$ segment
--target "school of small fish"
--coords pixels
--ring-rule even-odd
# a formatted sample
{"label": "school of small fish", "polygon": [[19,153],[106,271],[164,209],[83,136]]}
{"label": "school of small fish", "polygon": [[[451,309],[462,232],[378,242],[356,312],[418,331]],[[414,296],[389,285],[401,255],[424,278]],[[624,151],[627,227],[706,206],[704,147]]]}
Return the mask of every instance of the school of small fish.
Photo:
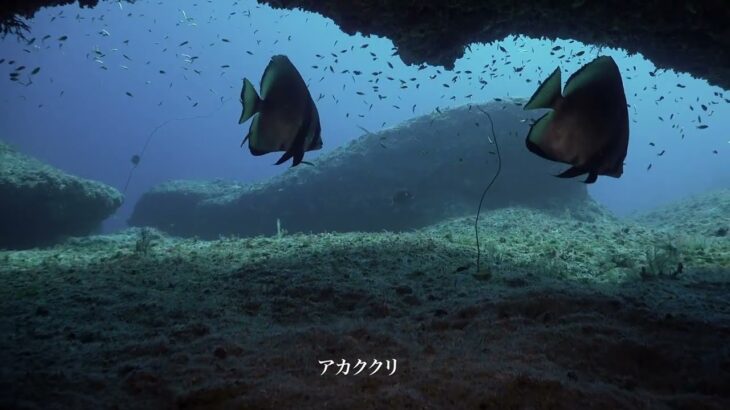
{"label": "school of small fish", "polygon": [[[547,72],[531,63],[530,53],[536,51],[518,39],[513,52],[501,44],[496,44],[493,55],[483,63],[479,71],[465,70],[448,71],[423,64],[417,66],[417,71],[427,75],[427,82],[414,77],[401,78],[398,74],[398,51],[394,46],[388,55],[380,55],[372,50],[368,41],[355,45],[343,46],[334,41],[325,52],[312,48],[312,63],[305,65],[310,69],[302,73],[311,75],[306,80],[307,86],[326,80],[342,82],[340,90],[337,94],[314,93],[312,99],[317,103],[330,97],[336,105],[347,92],[362,100],[362,109],[358,112],[345,111],[344,118],[367,118],[375,106],[421,114],[431,111],[441,113],[441,109],[460,101],[484,101],[478,94],[491,84],[507,80],[533,83],[537,87]],[[153,72],[162,78],[169,78],[172,70],[183,69],[183,78],[187,81],[191,72],[196,76],[211,75],[204,63],[206,49],[214,47],[229,47],[231,55],[238,60],[249,58],[268,58],[277,53],[269,50],[281,43],[292,41],[292,35],[282,33],[270,44],[264,44],[256,36],[261,29],[255,26],[256,14],[262,6],[255,4],[250,8],[233,1],[229,12],[224,15],[227,20],[237,18],[248,23],[257,48],[240,49],[234,36],[217,35],[217,40],[204,43],[191,34],[188,38],[180,38],[175,35],[163,34],[160,41],[151,42],[162,53],[174,53],[180,63],[178,67],[156,67]],[[666,104],[665,115],[657,117],[660,122],[668,122],[681,138],[696,132],[713,132],[706,120],[716,112],[713,108],[719,104],[730,104],[730,99],[719,91],[715,91],[712,98],[705,101],[685,99],[681,92],[674,93],[658,89],[656,84],[646,84],[641,95],[634,93],[628,100],[638,101],[652,94],[659,94],[654,101],[654,105]],[[101,48],[95,45],[86,56],[102,70],[117,69],[127,71],[140,66],[155,66],[153,55],[135,55],[135,45],[128,39],[114,37],[116,30],[105,22],[105,14],[90,19],[96,27],[94,34],[106,42],[116,42],[116,47]],[[0,67],[9,69],[9,80],[25,87],[33,85],[36,78],[47,76],[53,82],[53,73],[40,67],[24,65],[19,57],[11,59],[0,56]],[[575,63],[584,65],[601,54],[600,47],[587,47],[569,39],[568,46],[553,45],[549,53],[562,64]],[[386,82],[396,86],[402,94],[423,87],[437,87],[443,90],[438,102],[403,105],[401,96],[383,91]],[[61,49],[75,38],[68,34],[45,34],[25,39],[23,51],[28,54],[53,47]],[[178,27],[194,29],[202,24],[213,25],[220,17],[210,15],[205,23],[198,21],[188,10],[178,9],[179,14],[171,17]],[[344,58],[350,54],[367,57],[383,68],[366,72],[360,67],[347,65]],[[687,109],[695,115],[690,130],[675,120],[675,115]],[[672,154],[657,140],[650,137],[649,145],[657,150],[657,158]],[[638,74],[637,67],[621,67],[621,76],[628,82]],[[449,93],[456,84],[468,84],[473,91],[465,95]],[[125,7],[120,0],[113,6],[130,18],[134,18],[133,7]],[[225,76],[234,65],[217,63],[217,75]],[[209,88],[210,93],[216,95],[221,104],[230,92],[222,92]],[[199,107],[199,96],[187,96],[191,108]],[[647,74],[654,79],[661,76],[667,71],[657,68]],[[69,17],[61,10],[50,18],[50,22]],[[636,109],[630,102],[627,106],[632,115],[631,121],[636,122]],[[135,99],[135,89],[124,90],[125,97]],[[676,83],[677,91],[685,89],[686,84]],[[78,21],[88,19],[79,13],[74,18]],[[151,76],[144,84],[160,80]],[[146,31],[151,35],[156,32],[149,26]],[[281,19],[287,18],[288,13],[281,13]],[[162,106],[165,100],[160,100],[157,106]],[[719,146],[712,153],[719,154]],[[169,81],[169,89],[175,85]],[[379,126],[387,126],[384,120]],[[63,89],[58,97],[65,95]],[[646,169],[653,167],[650,162]]]}

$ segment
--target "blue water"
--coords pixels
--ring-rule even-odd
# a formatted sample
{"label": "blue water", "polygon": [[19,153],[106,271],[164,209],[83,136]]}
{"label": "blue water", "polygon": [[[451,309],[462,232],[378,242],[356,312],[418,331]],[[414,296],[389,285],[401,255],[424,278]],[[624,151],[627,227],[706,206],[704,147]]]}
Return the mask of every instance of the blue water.
{"label": "blue water", "polygon": [[[156,184],[171,179],[229,179],[252,183],[286,171],[287,165],[273,166],[279,154],[255,157],[239,145],[249,126],[236,124],[240,113],[239,93],[243,76],[257,84],[271,55],[287,54],[309,85],[319,109],[324,149],[306,154],[308,160],[338,147],[362,134],[361,127],[374,131],[441,108],[507,97],[529,97],[544,78],[559,64],[564,80],[579,67],[599,55],[613,55],[622,71],[631,121],[631,138],[624,174],[620,179],[602,177],[589,189],[594,198],[618,214],[641,210],[713,188],[730,187],[730,114],[729,93],[683,73],[661,70],[641,56],[566,40],[554,41],[510,37],[494,44],[472,44],[453,70],[431,66],[403,65],[389,39],[346,35],[330,20],[308,12],[275,10],[252,1],[216,2],[177,1],[124,3],[104,2],[94,9],[79,9],[76,5],[45,9],[30,20],[32,45],[9,35],[0,42],[0,90],[0,137],[26,152],[68,172],[107,183],[121,190],[132,166],[130,156],[140,153],[151,132],[158,127],[127,190],[125,205],[104,224],[106,232],[122,228],[139,196]],[[8,75],[19,65],[26,65],[20,80],[29,86],[10,81]],[[37,75],[29,76],[34,67],[42,68]],[[377,93],[371,87],[379,76]],[[582,57],[569,57],[583,50]],[[518,74],[513,67],[525,67]],[[354,77],[353,69],[363,73]]]}

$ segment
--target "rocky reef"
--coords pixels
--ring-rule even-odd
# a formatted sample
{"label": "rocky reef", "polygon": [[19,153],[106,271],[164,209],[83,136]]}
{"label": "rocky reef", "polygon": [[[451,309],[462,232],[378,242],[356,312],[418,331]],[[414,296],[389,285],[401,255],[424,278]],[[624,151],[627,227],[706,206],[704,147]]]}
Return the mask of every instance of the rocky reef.
{"label": "rocky reef", "polygon": [[50,244],[66,236],[86,235],[93,232],[103,220],[112,214],[122,204],[122,194],[115,189],[99,182],[83,179],[63,172],[26,155],[20,153],[0,141],[0,222],[0,248],[25,248]]}
{"label": "rocky reef", "polygon": [[277,219],[281,227],[291,233],[298,232],[406,230],[426,226],[448,218],[475,214],[483,189],[496,173],[498,164],[497,146],[493,143],[489,119],[481,110],[491,113],[502,162],[501,173],[487,195],[483,205],[485,209],[516,205],[561,210],[587,200],[587,191],[583,183],[553,177],[566,166],[536,157],[525,149],[523,137],[535,115],[522,110],[522,100],[505,100],[484,105],[464,106],[415,118],[392,128],[366,134],[346,145],[318,158],[313,166],[301,165],[263,183],[251,185],[221,182],[210,183],[178,181],[164,184],[145,194],[136,205],[129,224],[137,226],[151,226],[172,234],[208,238],[234,234],[244,236],[277,233]]}
{"label": "rocky reef", "polygon": [[724,189],[691,197],[678,202],[636,216],[638,222],[658,228],[675,232],[684,235],[695,235],[708,238],[724,238],[730,242],[730,189]]}
{"label": "rocky reef", "polygon": [[[606,2],[579,0],[540,0],[525,2],[506,0],[457,0],[451,1],[429,0],[387,1],[377,0],[260,0],[274,7],[291,9],[300,8],[318,13],[333,19],[345,33],[375,34],[389,38],[394,42],[403,61],[410,64],[421,63],[450,67],[470,43],[498,41],[511,34],[551,38],[572,38],[588,44],[627,49],[631,53],[641,53],[658,67],[688,73],[725,89],[730,89],[730,12],[730,2],[722,0],[698,0],[668,3],[662,0],[633,1],[621,0]],[[23,24],[16,16],[30,17],[41,7],[73,3],[68,0],[40,0],[22,1],[14,0],[0,4],[1,28],[6,31],[17,29]],[[98,0],[79,0],[81,6],[94,6]]]}

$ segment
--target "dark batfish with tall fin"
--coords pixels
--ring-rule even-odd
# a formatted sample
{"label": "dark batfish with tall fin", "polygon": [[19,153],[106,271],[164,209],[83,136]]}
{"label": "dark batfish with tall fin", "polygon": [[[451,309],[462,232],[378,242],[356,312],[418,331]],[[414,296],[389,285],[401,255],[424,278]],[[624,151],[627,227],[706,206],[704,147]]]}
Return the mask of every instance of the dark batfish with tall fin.
{"label": "dark batfish with tall fin", "polygon": [[262,76],[260,88],[261,94],[260,98],[249,79],[245,79],[241,93],[241,101],[243,109],[239,122],[241,124],[254,117],[247,135],[242,142],[242,146],[248,139],[250,152],[256,156],[278,151],[285,151],[276,164],[278,165],[293,157],[292,167],[300,164],[306,151],[316,150],[322,147],[320,122],[317,109],[304,81],[298,71],[285,55],[277,55],[272,57]]}
{"label": "dark batfish with tall fin", "polygon": [[605,175],[617,178],[623,174],[623,162],[627,153],[629,130],[628,110],[620,72],[614,60],[607,56],[602,56],[583,66],[570,77],[561,94],[561,74],[559,66],[536,91],[524,108],[529,109],[548,108],[553,109],[533,124],[526,139],[527,148],[532,152],[547,159],[573,165],[557,177],[570,178],[588,173],[585,183],[594,183],[599,175]]}

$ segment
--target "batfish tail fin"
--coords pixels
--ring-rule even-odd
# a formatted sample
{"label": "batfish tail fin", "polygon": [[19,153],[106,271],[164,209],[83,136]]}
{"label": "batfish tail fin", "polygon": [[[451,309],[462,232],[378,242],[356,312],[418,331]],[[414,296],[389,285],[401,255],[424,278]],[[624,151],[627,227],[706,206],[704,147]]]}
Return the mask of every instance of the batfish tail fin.
{"label": "batfish tail fin", "polygon": [[239,120],[239,124],[244,123],[254,115],[260,111],[262,101],[251,83],[248,79],[244,79],[244,84],[241,93],[241,101],[243,108],[241,116]]}
{"label": "batfish tail fin", "polygon": [[553,72],[538,88],[528,102],[524,107],[524,110],[527,110],[543,108],[554,108],[558,100],[562,99],[561,86],[561,72],[558,66]]}

